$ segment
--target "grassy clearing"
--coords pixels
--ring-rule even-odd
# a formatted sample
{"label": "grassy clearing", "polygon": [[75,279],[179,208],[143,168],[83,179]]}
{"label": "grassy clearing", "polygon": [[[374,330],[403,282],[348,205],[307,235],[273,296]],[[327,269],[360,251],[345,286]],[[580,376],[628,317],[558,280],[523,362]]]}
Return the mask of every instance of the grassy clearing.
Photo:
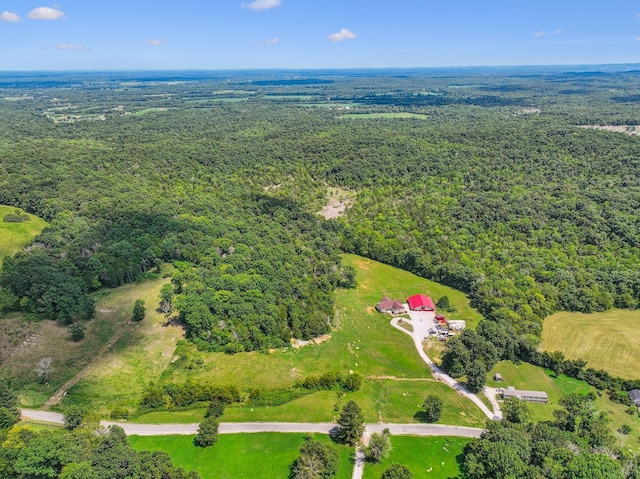
{"label": "grassy clearing", "polygon": [[[389,326],[390,317],[376,312],[373,307],[383,294],[411,294],[424,291],[437,298],[446,294],[459,310],[454,316],[470,320],[471,328],[481,316],[469,306],[468,299],[461,293],[392,267],[353,255],[345,255],[343,261],[356,267],[359,287],[352,290],[336,291],[336,328],[327,341],[296,349],[285,349],[268,353],[254,352],[234,355],[195,352],[203,361],[202,367],[187,369],[173,362],[176,341],[181,335],[181,330],[162,327],[163,317],[147,318],[133,335],[124,337],[115,345],[114,354],[107,355],[95,364],[88,375],[70,391],[66,401],[88,403],[103,411],[121,405],[135,408],[147,383],[158,380],[180,382],[190,379],[217,384],[234,384],[242,389],[287,387],[307,375],[336,371],[358,371],[363,377],[378,376],[392,376],[400,378],[431,378],[430,370],[420,359],[409,336]],[[343,397],[342,402],[352,398],[361,403],[368,421],[417,422],[415,415],[427,394],[434,391],[442,395],[446,403],[454,405],[447,413],[446,423],[481,426],[483,418],[471,403],[463,400],[452,390],[436,382],[428,381],[416,382],[365,380],[362,391]],[[223,421],[332,421],[339,398],[335,392],[321,391],[280,406],[260,408],[228,408]],[[136,422],[199,422],[203,411],[164,411],[146,414],[137,418]],[[137,296],[153,305],[162,283],[158,283],[149,294],[149,300],[139,291],[125,300],[132,304]]]}
{"label": "grassy clearing", "polygon": [[570,359],[582,358],[588,362],[587,366],[599,369],[603,369],[615,376],[632,379],[637,379],[640,375],[636,369],[640,361],[640,311],[618,310],[590,314],[561,312],[548,317],[544,322],[541,348],[548,351],[561,351]]}
{"label": "grassy clearing", "polygon": [[337,118],[344,119],[375,119],[379,118],[392,119],[396,119],[400,118],[402,119],[413,118],[425,120],[429,117],[423,114],[419,114],[406,112],[400,112],[398,113],[355,113],[342,115]]}
{"label": "grassy clearing", "polygon": [[[137,450],[162,450],[169,454],[176,465],[188,471],[197,470],[204,479],[236,479],[243,478],[280,479],[288,476],[290,464],[297,458],[299,449],[304,441],[304,434],[263,433],[256,434],[242,434],[220,435],[217,443],[207,448],[200,448],[193,445],[193,436],[165,436],[145,437],[133,436],[129,437],[130,444]],[[353,449],[343,446],[337,446],[340,454],[340,464],[337,479],[351,479],[353,465],[349,461]],[[325,442],[330,442],[328,436],[316,435],[315,438]]]}
{"label": "grassy clearing", "polygon": [[[168,277],[160,280],[125,286],[104,293],[97,306],[98,313],[108,318],[110,322],[119,328],[126,327],[127,331],[114,343],[109,352],[94,362],[84,378],[70,390],[65,399],[65,404],[74,403],[90,404],[96,409],[104,413],[116,406],[127,406],[133,408],[138,405],[143,389],[151,378],[158,378],[174,357],[175,344],[184,334],[181,327],[166,325],[165,315],[153,309],[159,303],[159,293],[162,286],[170,281]],[[147,310],[145,319],[139,323],[130,323],[130,317],[134,302],[138,299],[144,300]],[[171,272],[171,266],[164,265],[164,272]]]}
{"label": "grassy clearing", "polygon": [[156,108],[149,108],[137,111],[132,114],[134,116],[141,116],[154,112],[164,112],[168,110],[168,108],[160,107]]}
{"label": "grassy clearing", "polygon": [[415,479],[443,479],[460,477],[463,449],[470,441],[469,439],[450,437],[429,437],[391,436],[391,443],[393,448],[388,458],[378,464],[366,464],[364,471],[364,479],[379,479],[385,469],[395,462],[402,464],[409,468]]}
{"label": "grassy clearing", "polygon": [[[147,281],[140,284],[127,285],[113,290],[103,290],[96,293],[96,317],[87,323],[86,338],[80,342],[71,342],[67,328],[55,322],[46,320],[31,322],[18,316],[9,319],[23,326],[28,324],[30,333],[5,359],[0,366],[0,374],[9,378],[20,397],[22,404],[27,407],[39,407],[61,386],[81,371],[92,362],[99,352],[114,336],[121,328],[127,328],[120,341],[115,343],[112,350],[119,353],[128,348],[124,345],[135,345],[140,336],[136,331],[145,327],[153,312],[148,311],[146,320],[142,323],[134,325],[130,323],[131,310],[136,299],[141,298],[150,306],[157,302],[160,288],[168,279],[159,281]],[[54,370],[47,382],[43,383],[37,376],[34,369],[40,358],[52,357]],[[90,403],[95,399],[76,395],[83,389],[83,382],[69,391],[64,402],[76,402]],[[149,351],[142,351],[138,353],[145,356],[145,364],[141,364],[139,368],[151,368],[155,364]],[[109,384],[105,381],[96,386],[93,392],[99,391],[105,395],[110,395]],[[122,376],[119,370],[120,381],[130,389],[134,386],[131,376]],[[107,361],[113,355],[107,354],[102,361]]]}
{"label": "grassy clearing", "polygon": [[39,234],[48,225],[45,221],[38,217],[33,215],[28,215],[31,220],[20,223],[12,223],[1,221],[8,214],[13,214],[16,208],[11,206],[6,206],[0,205],[0,261],[6,256],[12,256],[20,250],[29,244],[32,239]]}
{"label": "grassy clearing", "polygon": [[[358,288],[351,290],[339,290],[336,295],[338,328],[331,333],[332,338],[320,344],[309,345],[297,350],[286,349],[268,354],[257,352],[237,354],[233,356],[220,353],[198,353],[204,361],[200,369],[183,369],[176,364],[166,368],[161,379],[179,382],[190,379],[218,384],[234,384],[242,389],[287,387],[305,376],[334,370],[359,372],[363,377],[376,376],[393,376],[401,378],[431,378],[430,370],[420,359],[409,336],[391,327],[388,316],[377,313],[373,306],[384,294],[425,292],[437,297],[447,294],[458,309],[457,316],[477,322],[479,314],[470,308],[468,300],[462,293],[415,276],[401,270],[353,255],[345,255],[343,261],[356,267],[358,272]],[[471,403],[463,400],[452,390],[436,382],[415,382],[366,380],[362,390],[339,399],[335,392],[321,391],[280,406],[267,408],[228,408],[223,421],[331,421],[335,414],[335,406],[353,398],[360,403],[368,421],[416,422],[420,419],[415,416],[427,393],[436,392],[451,406],[442,421],[454,424],[481,425],[484,419]],[[139,384],[159,379],[160,375],[134,368],[123,369],[122,378],[116,381],[105,380],[96,374],[91,386],[97,395],[106,383],[111,394],[133,403],[140,393]],[[202,412],[158,412],[140,416],[136,422],[197,422]],[[114,369],[114,375],[123,366],[120,361]],[[157,336],[158,346],[167,343]],[[136,352],[124,351],[125,355],[136,355]],[[136,381],[127,381],[132,376]]]}
{"label": "grassy clearing", "polygon": [[[550,401],[546,404],[529,404],[533,419],[536,421],[553,420],[553,411],[559,408],[558,401],[564,395],[575,393],[585,394],[593,391],[597,396],[595,404],[598,409],[607,413],[611,421],[611,426],[614,431],[626,424],[632,428],[632,432],[627,436],[618,435],[619,442],[635,453],[640,452],[640,418],[637,414],[632,416],[625,413],[627,407],[610,401],[606,393],[599,391],[582,381],[562,375],[556,378],[553,372],[527,363],[515,364],[509,361],[501,361],[488,374],[487,385],[494,387],[514,386],[518,389],[543,390],[547,392]],[[492,380],[494,372],[502,373],[504,381],[499,383]]]}

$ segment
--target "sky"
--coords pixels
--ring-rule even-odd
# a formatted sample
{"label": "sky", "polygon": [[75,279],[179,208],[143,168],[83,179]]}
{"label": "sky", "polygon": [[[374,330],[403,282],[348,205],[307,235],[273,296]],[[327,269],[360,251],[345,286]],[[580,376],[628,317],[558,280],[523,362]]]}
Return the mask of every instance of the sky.
{"label": "sky", "polygon": [[183,0],[62,0],[58,3],[46,3],[41,0],[0,0],[0,71],[27,70],[89,70],[264,69],[428,67],[507,65],[559,65],[640,63],[640,2],[636,0]]}

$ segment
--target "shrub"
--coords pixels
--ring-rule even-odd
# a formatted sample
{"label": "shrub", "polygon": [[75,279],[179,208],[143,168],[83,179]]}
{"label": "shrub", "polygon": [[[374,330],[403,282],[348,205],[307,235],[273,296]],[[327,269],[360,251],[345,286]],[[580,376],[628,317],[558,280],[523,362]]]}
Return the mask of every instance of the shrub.
{"label": "shrub", "polygon": [[423,407],[425,411],[425,417],[428,422],[436,422],[440,419],[444,403],[442,399],[435,395],[428,395],[423,404]]}
{"label": "shrub", "polygon": [[212,417],[208,417],[203,420],[199,427],[198,432],[194,440],[195,445],[202,447],[207,447],[213,445],[217,441],[218,431],[219,424],[216,418]]}

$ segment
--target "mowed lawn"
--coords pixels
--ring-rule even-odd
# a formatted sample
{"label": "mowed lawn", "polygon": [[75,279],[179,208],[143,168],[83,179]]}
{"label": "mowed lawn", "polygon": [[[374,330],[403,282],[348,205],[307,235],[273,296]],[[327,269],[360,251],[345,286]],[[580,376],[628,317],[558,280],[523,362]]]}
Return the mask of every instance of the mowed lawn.
{"label": "mowed lawn", "polygon": [[[129,436],[130,444],[137,450],[162,450],[170,455],[175,465],[183,468],[187,471],[195,470],[205,479],[238,479],[242,478],[279,479],[288,477],[290,464],[298,457],[299,449],[304,441],[304,434],[264,433],[238,434],[219,435],[217,443],[207,448],[196,447],[193,443],[193,436],[153,436],[147,437]],[[337,479],[348,479],[352,477],[353,466],[350,459],[354,450],[350,447],[335,445],[341,455]],[[330,443],[330,437],[323,435],[314,435],[315,439]]]}
{"label": "mowed lawn", "polygon": [[580,358],[587,361],[587,367],[598,369],[603,369],[615,376],[631,379],[639,379],[638,365],[640,364],[640,311],[634,311],[617,309],[610,311],[590,314],[562,312],[550,316],[544,321],[541,348],[547,351],[562,351],[567,358],[574,359]]}
{"label": "mowed lawn", "polygon": [[378,464],[366,464],[364,471],[364,479],[379,479],[384,471],[394,462],[405,465],[413,474],[414,479],[446,479],[460,477],[464,448],[470,441],[469,439],[453,437],[425,437],[403,436],[391,436],[392,449],[388,458]]}
{"label": "mowed lawn", "polygon": [[15,207],[0,205],[0,270],[2,259],[6,256],[12,256],[24,247],[47,226],[46,222],[37,216],[29,215],[30,220],[20,223],[12,223],[1,221],[8,214],[12,214],[16,209]]}
{"label": "mowed lawn", "polygon": [[[307,375],[331,371],[358,372],[366,379],[360,391],[341,398],[334,392],[319,392],[277,407],[261,408],[228,408],[222,421],[332,421],[336,414],[336,409],[350,399],[355,399],[361,406],[368,422],[419,422],[419,406],[430,393],[439,394],[450,407],[442,418],[453,424],[479,426],[484,423],[484,417],[470,401],[466,401],[451,389],[433,380],[429,368],[419,357],[410,337],[390,326],[390,316],[379,314],[374,307],[384,294],[403,299],[409,294],[426,293],[436,298],[447,295],[458,311],[449,317],[467,319],[471,328],[479,321],[480,315],[470,307],[469,301],[463,293],[416,276],[405,271],[354,255],[344,255],[343,262],[356,267],[358,285],[356,289],[336,291],[336,327],[330,338],[319,344],[312,344],[297,350],[285,349],[268,354],[257,352],[230,355],[219,353],[199,353],[204,363],[203,368],[185,369],[172,366],[163,374],[163,379],[179,382],[190,379],[218,384],[234,384],[242,389],[287,387]],[[202,412],[148,413],[137,418],[136,422],[191,422]],[[427,381],[403,381],[394,379],[422,379]],[[153,375],[147,375],[147,381],[158,380]]]}
{"label": "mowed lawn", "polygon": [[[546,404],[539,404],[529,403],[529,407],[533,420],[537,421],[554,420],[553,411],[562,407],[558,403],[562,396],[574,393],[585,394],[589,392],[596,394],[595,406],[598,410],[606,412],[610,420],[611,429],[615,431],[625,424],[631,427],[632,431],[628,436],[618,435],[619,442],[635,453],[640,453],[640,418],[637,414],[632,416],[626,413],[626,406],[610,401],[606,392],[598,391],[583,381],[561,375],[556,378],[553,372],[527,363],[515,364],[509,361],[501,361],[487,375],[487,385],[493,387],[502,387],[513,386],[517,389],[546,391],[550,401]],[[504,382],[493,382],[493,375],[497,372],[503,376]]]}

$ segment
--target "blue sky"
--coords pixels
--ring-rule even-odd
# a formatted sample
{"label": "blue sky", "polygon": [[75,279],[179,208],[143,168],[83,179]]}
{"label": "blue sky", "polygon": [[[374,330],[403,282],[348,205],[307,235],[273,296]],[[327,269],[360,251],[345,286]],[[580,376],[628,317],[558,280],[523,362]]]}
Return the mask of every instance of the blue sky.
{"label": "blue sky", "polygon": [[58,3],[44,3],[40,0],[0,0],[0,70],[179,69],[324,68],[473,66],[478,65],[524,65],[626,63],[640,63],[640,2],[628,0],[242,0],[175,1],[119,0],[62,0]]}

